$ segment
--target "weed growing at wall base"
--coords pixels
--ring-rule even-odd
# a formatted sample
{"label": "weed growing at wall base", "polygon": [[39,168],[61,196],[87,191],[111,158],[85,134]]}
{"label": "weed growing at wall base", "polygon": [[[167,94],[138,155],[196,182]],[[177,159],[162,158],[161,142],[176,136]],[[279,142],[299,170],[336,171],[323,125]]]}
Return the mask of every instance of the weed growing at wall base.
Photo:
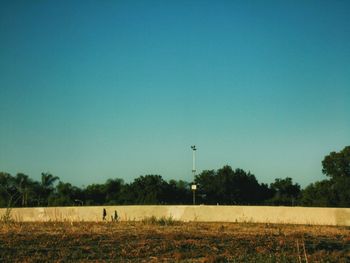
{"label": "weed growing at wall base", "polygon": [[7,224],[10,223],[14,222],[13,218],[12,220],[12,216],[11,213],[12,209],[13,208],[10,207],[6,208],[6,209],[4,214],[0,216],[0,222],[3,223]]}
{"label": "weed growing at wall base", "polygon": [[141,222],[146,225],[152,225],[167,226],[180,225],[181,223],[181,221],[176,220],[172,217],[162,217],[158,218],[154,216],[150,216],[152,217],[147,217],[143,218]]}

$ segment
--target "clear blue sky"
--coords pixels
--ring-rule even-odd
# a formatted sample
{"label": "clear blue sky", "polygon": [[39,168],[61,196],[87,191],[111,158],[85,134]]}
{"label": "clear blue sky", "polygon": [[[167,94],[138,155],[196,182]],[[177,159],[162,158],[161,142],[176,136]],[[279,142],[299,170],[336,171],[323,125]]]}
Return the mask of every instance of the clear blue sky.
{"label": "clear blue sky", "polygon": [[23,172],[38,180],[42,171],[48,171],[64,180],[79,186],[118,177],[128,182],[143,174],[161,174],[165,180],[180,179],[191,181],[192,155],[190,145],[197,144],[197,169],[217,169],[226,164],[251,171],[259,181],[269,183],[278,177],[290,177],[304,186],[311,182],[325,178],[321,172],[321,160],[332,150],[338,151],[350,143],[350,1],[112,1],[21,1],[4,1],[0,1],[0,170],[12,173]]}

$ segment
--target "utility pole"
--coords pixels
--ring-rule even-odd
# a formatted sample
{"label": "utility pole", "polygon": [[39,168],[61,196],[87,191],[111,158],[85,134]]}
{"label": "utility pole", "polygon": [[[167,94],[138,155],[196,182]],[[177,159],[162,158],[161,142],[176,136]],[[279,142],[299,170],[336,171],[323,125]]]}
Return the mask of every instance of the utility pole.
{"label": "utility pole", "polygon": [[196,150],[197,150],[195,145],[191,146],[191,147],[193,154],[193,164],[192,168],[193,178],[193,185],[192,183],[191,188],[193,192],[193,205],[197,204],[196,203],[195,196],[196,198],[195,194],[196,188],[197,190],[197,185],[195,183],[196,168],[195,163],[195,156]]}

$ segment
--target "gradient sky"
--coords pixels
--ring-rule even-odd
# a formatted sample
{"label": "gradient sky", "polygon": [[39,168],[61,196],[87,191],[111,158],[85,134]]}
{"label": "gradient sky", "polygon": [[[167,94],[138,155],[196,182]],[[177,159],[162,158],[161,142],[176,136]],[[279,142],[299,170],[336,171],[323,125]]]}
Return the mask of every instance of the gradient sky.
{"label": "gradient sky", "polygon": [[122,1],[86,1],[2,0],[0,7],[0,170],[12,173],[23,172],[38,180],[41,172],[48,171],[66,181],[80,186],[117,177],[129,182],[140,175],[159,174],[165,179],[179,179],[191,181],[192,155],[190,145],[197,144],[197,170],[221,168],[225,164],[251,171],[260,182],[270,183],[276,178],[291,177],[303,186],[326,177],[321,172],[321,161],[331,150],[339,151],[350,143],[350,1]]}

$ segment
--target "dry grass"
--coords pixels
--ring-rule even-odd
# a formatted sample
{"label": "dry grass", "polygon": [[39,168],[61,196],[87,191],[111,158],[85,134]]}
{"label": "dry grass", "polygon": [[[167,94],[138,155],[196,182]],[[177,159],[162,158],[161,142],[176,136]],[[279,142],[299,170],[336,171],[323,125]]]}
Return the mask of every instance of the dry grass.
{"label": "dry grass", "polygon": [[146,222],[94,223],[16,223],[0,224],[0,262],[45,262],[49,261],[60,262],[82,261],[87,262],[194,262],[350,262],[350,228],[342,227],[256,224],[220,223],[185,223],[177,222],[173,224],[151,220]]}

